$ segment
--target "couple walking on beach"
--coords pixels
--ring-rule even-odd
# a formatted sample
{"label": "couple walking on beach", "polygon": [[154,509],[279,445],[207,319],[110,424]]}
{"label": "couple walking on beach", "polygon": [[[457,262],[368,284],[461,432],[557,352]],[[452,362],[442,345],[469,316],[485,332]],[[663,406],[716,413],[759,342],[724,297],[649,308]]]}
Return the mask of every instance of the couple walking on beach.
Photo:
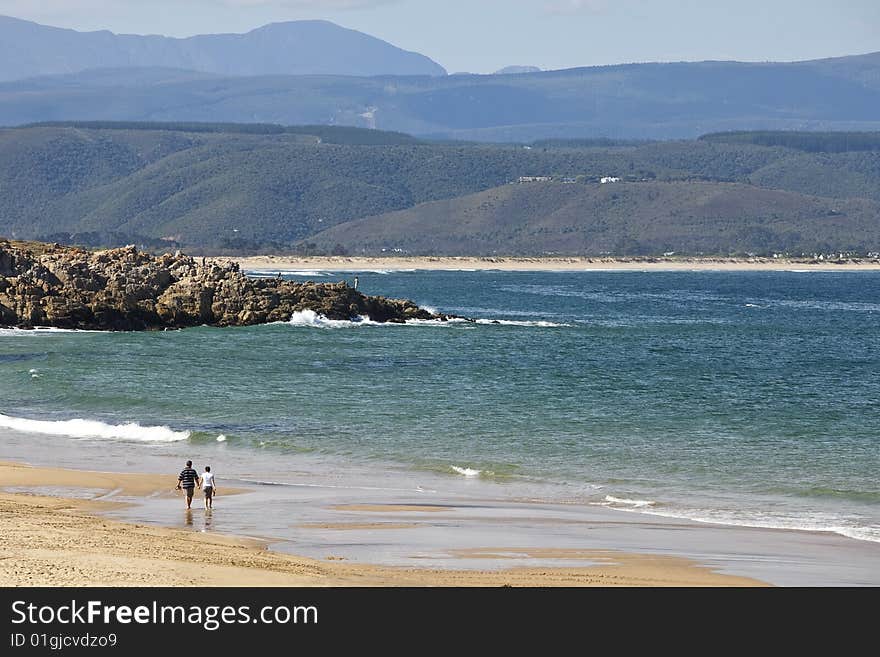
{"label": "couple walking on beach", "polygon": [[211,509],[213,505],[213,498],[216,493],[216,489],[214,483],[214,476],[211,472],[210,466],[205,466],[205,471],[200,477],[195,469],[192,468],[192,461],[188,460],[184,469],[180,472],[176,489],[184,491],[186,500],[186,508],[190,510],[194,491],[197,485],[204,493],[205,509]]}

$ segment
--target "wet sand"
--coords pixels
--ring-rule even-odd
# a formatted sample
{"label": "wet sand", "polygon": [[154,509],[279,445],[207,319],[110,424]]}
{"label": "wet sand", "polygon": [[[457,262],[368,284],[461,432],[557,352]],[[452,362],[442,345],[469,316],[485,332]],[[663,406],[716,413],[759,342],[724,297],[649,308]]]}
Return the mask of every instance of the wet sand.
{"label": "wet sand", "polygon": [[345,505],[334,505],[333,509],[341,511],[387,512],[427,512],[432,513],[448,511],[455,507],[444,505],[405,505],[383,504],[349,504]]}
{"label": "wet sand", "polygon": [[[0,586],[504,586],[754,586],[762,583],[754,579],[721,574],[692,560],[673,556],[638,554],[623,551],[484,547],[448,553],[453,558],[482,559],[515,559],[548,558],[583,562],[583,566],[556,568],[526,566],[499,570],[416,568],[397,568],[349,562],[331,553],[322,560],[275,552],[267,548],[268,541],[138,523],[123,522],[105,517],[106,512],[122,506],[112,498],[154,498],[174,497],[167,475],[100,473],[2,463],[0,467],[0,489],[24,489],[32,492],[0,493]],[[381,511],[424,512],[425,507],[401,505],[380,506],[349,504],[346,508]],[[38,494],[54,487],[58,491],[87,491],[88,499]],[[373,531],[379,522],[352,523],[348,530]],[[394,529],[409,531],[418,523],[399,523]],[[343,524],[322,529],[346,530]]]}

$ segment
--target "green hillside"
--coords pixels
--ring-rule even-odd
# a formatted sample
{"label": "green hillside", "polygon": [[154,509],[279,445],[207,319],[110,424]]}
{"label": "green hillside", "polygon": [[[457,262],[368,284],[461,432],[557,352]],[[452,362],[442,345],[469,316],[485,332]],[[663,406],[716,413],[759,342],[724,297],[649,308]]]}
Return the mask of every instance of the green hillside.
{"label": "green hillside", "polygon": [[[101,246],[135,243],[152,249],[179,248],[218,253],[292,250],[308,243],[312,237],[336,225],[490,190],[527,176],[547,176],[578,181],[560,188],[562,196],[595,184],[603,176],[614,176],[631,183],[668,182],[679,186],[701,181],[739,183],[738,194],[749,195],[752,186],[840,199],[880,199],[880,151],[814,152],[794,148],[710,139],[666,142],[555,142],[527,145],[504,145],[419,142],[406,135],[364,129],[317,126],[89,123],[44,125],[0,130],[0,235],[21,239],[41,239]],[[552,195],[527,196],[538,187],[524,187],[510,201],[534,207],[533,220],[556,203]],[[665,242],[657,241],[657,250],[669,250]],[[619,218],[605,207],[609,220]],[[717,249],[727,248],[727,242],[717,242]]]}
{"label": "green hillside", "polygon": [[858,252],[880,251],[880,202],[861,199],[835,200],[738,184],[695,182],[623,182],[604,184],[565,184],[551,181],[511,184],[459,198],[425,204],[409,209],[339,225],[308,239],[308,249],[371,255],[399,251],[414,255],[534,255],[538,254],[581,255],[654,255],[671,251],[681,254],[744,254]]}
{"label": "green hillside", "polygon": [[27,128],[75,128],[91,130],[158,131],[220,134],[281,135],[298,135],[304,137],[313,137],[324,143],[352,145],[393,145],[422,143],[417,138],[404,133],[346,126],[309,125],[297,126],[287,126],[265,123],[214,123],[192,122],[166,122],[74,121],[48,121],[21,126]]}
{"label": "green hillside", "polygon": [[718,143],[739,144],[752,144],[764,146],[779,146],[816,153],[835,153],[880,150],[880,133],[874,132],[816,132],[794,131],[740,131],[736,132],[713,133],[701,136],[700,140]]}

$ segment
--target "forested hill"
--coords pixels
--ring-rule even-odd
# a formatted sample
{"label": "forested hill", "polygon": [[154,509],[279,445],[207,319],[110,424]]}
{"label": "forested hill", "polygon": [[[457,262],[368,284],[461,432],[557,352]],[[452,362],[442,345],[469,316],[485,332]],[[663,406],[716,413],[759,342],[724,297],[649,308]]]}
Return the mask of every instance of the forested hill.
{"label": "forested hill", "polygon": [[880,132],[817,132],[795,131],[739,131],[703,135],[699,139],[716,143],[739,144],[751,144],[763,146],[779,146],[814,153],[837,153],[867,151],[880,151]]}
{"label": "forested hill", "polygon": [[[871,226],[880,220],[875,203],[880,201],[880,151],[861,148],[873,138],[868,134],[851,151],[828,147],[816,153],[793,144],[768,146],[738,135],[672,142],[550,142],[510,145],[423,142],[401,134],[350,128],[171,124],[66,124],[0,130],[0,236],[106,246],[134,243],[157,250],[179,248],[210,253],[313,250],[354,252],[366,248],[415,248],[412,231],[425,234],[424,216],[461,239],[417,248],[451,253],[579,251],[592,248],[588,242],[558,238],[600,221],[608,243],[647,253],[693,248],[708,253],[766,250],[790,250],[805,247],[874,250]],[[476,222],[492,223],[496,228],[470,240],[459,209]],[[332,227],[369,218],[381,243],[363,232],[364,223],[326,233]],[[519,234],[509,233],[507,222],[519,222]],[[761,190],[781,190],[788,194],[765,195]],[[602,177],[620,180],[603,184]]]}
{"label": "forested hill", "polygon": [[830,199],[783,191],[763,189],[735,183],[701,182],[621,182],[610,184],[568,184],[553,181],[506,185],[463,197],[424,204],[408,209],[342,224],[308,239],[316,252],[344,251],[371,255],[400,252],[416,255],[507,255],[530,256],[542,254],[622,255],[699,254],[821,254],[845,252],[863,254],[880,250],[880,202],[863,199]]}
{"label": "forested hill", "polygon": [[49,121],[22,126],[26,128],[71,128],[92,130],[145,131],[221,134],[266,135],[293,135],[301,137],[303,142],[354,145],[395,145],[423,143],[414,137],[404,133],[344,126],[315,125],[285,126],[274,124],[246,123],[166,122],[66,121]]}

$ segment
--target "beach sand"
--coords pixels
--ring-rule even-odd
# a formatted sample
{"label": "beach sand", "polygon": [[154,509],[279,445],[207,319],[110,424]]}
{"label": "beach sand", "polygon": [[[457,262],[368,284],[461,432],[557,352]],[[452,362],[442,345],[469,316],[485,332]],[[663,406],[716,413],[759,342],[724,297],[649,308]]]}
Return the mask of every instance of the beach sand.
{"label": "beach sand", "polygon": [[[119,507],[120,503],[101,499],[100,491],[127,496],[169,497],[168,504],[183,504],[173,491],[173,477],[144,474],[122,474],[33,467],[12,463],[0,463],[0,489],[26,492],[0,493],[0,586],[480,586],[754,586],[762,583],[748,578],[719,574],[691,560],[669,556],[643,555],[612,551],[492,548],[461,551],[461,558],[561,558],[585,561],[585,566],[564,568],[520,567],[503,570],[452,570],[384,567],[346,563],[328,555],[324,561],[273,552],[260,540],[116,521],[101,516],[101,511]],[[41,495],[51,489],[98,491],[89,499]]]}
{"label": "beach sand", "polygon": [[678,271],[713,270],[728,271],[779,271],[794,270],[817,271],[880,271],[880,260],[864,260],[822,261],[784,258],[664,257],[652,258],[598,257],[594,258],[572,257],[546,258],[490,257],[361,257],[335,256],[307,257],[263,255],[220,259],[236,261],[244,270],[264,272],[307,271],[311,270],[349,272],[417,270],[491,270],[514,271],[578,271],[601,270]]}

